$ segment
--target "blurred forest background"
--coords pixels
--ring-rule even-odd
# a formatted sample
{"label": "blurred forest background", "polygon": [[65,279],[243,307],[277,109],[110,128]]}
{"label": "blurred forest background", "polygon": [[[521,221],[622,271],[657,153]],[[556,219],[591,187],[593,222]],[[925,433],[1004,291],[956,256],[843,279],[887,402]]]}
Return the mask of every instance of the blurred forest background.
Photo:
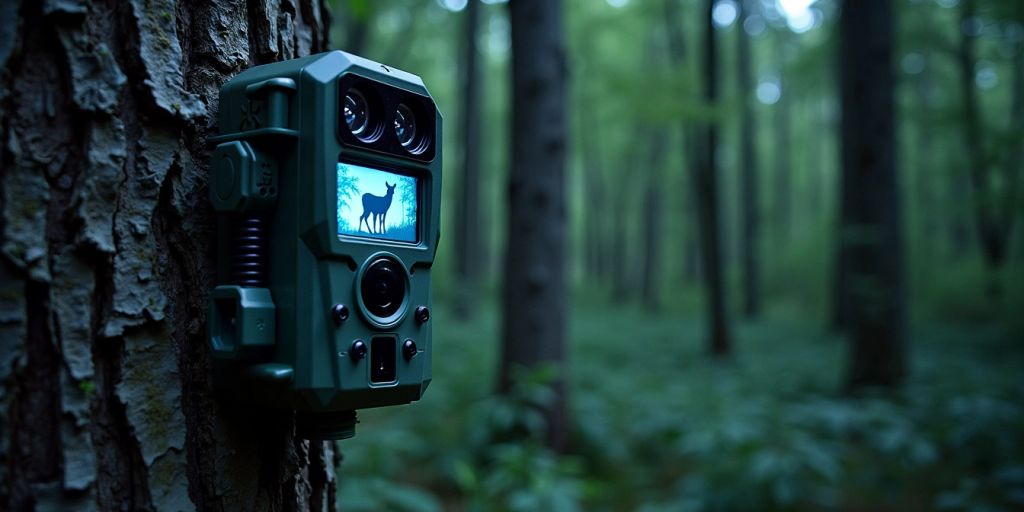
{"label": "blurred forest background", "polygon": [[423,400],[410,406],[362,412],[359,437],[342,444],[339,501],[343,510],[1024,510],[1024,232],[1020,183],[1024,166],[1024,1],[1006,0],[569,0],[558,2],[435,0],[334,0],[332,45],[422,76],[445,117],[443,229],[435,270],[434,380]]}

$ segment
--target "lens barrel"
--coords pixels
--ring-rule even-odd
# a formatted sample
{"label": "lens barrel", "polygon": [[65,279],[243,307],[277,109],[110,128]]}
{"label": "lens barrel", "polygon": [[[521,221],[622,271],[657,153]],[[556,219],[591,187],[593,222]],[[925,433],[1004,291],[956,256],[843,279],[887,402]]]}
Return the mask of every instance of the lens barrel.
{"label": "lens barrel", "polygon": [[397,314],[406,302],[407,286],[405,273],[400,263],[388,257],[379,257],[370,263],[363,272],[360,284],[360,292],[363,305],[370,314],[381,319],[387,319]]}
{"label": "lens barrel", "polygon": [[418,142],[416,118],[412,110],[406,104],[400,104],[395,113],[395,119],[394,123],[395,133],[401,146],[409,151],[414,151]]}
{"label": "lens barrel", "polygon": [[357,89],[351,89],[346,92],[344,99],[343,113],[346,124],[353,135],[361,138],[365,136],[369,130],[369,107],[365,97]]}

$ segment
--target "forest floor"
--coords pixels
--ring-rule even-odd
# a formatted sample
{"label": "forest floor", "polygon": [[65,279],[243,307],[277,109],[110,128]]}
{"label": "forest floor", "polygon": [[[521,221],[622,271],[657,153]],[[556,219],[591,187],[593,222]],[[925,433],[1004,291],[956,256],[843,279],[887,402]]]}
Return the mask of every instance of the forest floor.
{"label": "forest floor", "polygon": [[737,322],[733,358],[712,362],[704,349],[702,323],[684,315],[654,314],[608,306],[574,310],[571,317],[570,398],[573,421],[571,454],[554,455],[533,441],[501,442],[512,432],[541,432],[544,422],[530,405],[545,402],[549,368],[522,375],[520,390],[513,398],[494,398],[499,340],[497,316],[493,308],[481,312],[472,322],[457,322],[442,308],[434,315],[433,380],[422,401],[408,406],[362,411],[356,437],[341,444],[345,459],[339,469],[339,502],[344,510],[648,510],[1024,510],[1024,342],[1004,324],[917,324],[911,329],[911,374],[902,390],[849,397],[840,393],[846,353],[842,340],[795,321]]}

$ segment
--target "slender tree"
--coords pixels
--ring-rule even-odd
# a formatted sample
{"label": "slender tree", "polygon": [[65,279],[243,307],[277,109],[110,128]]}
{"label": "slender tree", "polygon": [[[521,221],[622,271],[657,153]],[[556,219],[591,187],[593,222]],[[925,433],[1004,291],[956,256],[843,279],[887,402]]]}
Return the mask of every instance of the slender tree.
{"label": "slender tree", "polygon": [[895,77],[892,67],[893,39],[893,8],[888,0],[845,0],[839,24],[840,40],[840,74],[842,149],[841,229],[839,239],[839,251],[844,260],[851,354],[847,383],[851,388],[876,385],[889,386],[898,384],[905,375],[907,367],[905,331],[906,300],[899,187],[896,171],[893,90]]}
{"label": "slender tree", "polygon": [[[1018,166],[1021,160],[1017,149],[1013,150],[1009,158],[997,158],[985,144],[986,136],[980,103],[975,85],[975,43],[981,31],[981,21],[978,17],[976,0],[964,0],[960,22],[961,36],[958,54],[963,111],[962,134],[969,158],[969,177],[973,195],[974,217],[977,236],[985,262],[993,270],[1000,270],[1007,257],[1016,214],[1017,184],[1020,178]],[[1024,42],[1017,42],[1013,67],[1014,94],[1011,106],[1011,118],[1012,130],[1024,130],[1024,71]],[[1014,9],[1018,21],[1024,21],[1024,8],[1016,3]],[[990,291],[998,292],[999,280],[992,280]]]}
{"label": "slender tree", "polygon": [[776,31],[776,65],[778,69],[778,84],[780,92],[779,99],[773,107],[774,137],[774,209],[777,237],[776,249],[784,247],[790,233],[792,218],[791,196],[792,180],[792,131],[791,112],[793,100],[792,87],[786,72],[786,56],[789,49],[789,33],[787,27]]}
{"label": "slender tree", "polygon": [[[583,99],[575,110],[579,130],[577,138],[579,145],[583,167],[582,176],[587,205],[606,204],[606,182],[603,156],[606,152],[601,143],[601,125],[596,119],[596,109],[589,99],[593,95],[584,83],[583,90],[579,95]],[[604,221],[609,218],[606,212],[590,210],[584,212],[585,258],[588,277],[595,281],[604,282],[609,276],[609,252],[606,246],[607,230]]]}
{"label": "slender tree", "polygon": [[[681,74],[687,72],[687,48],[680,9],[679,0],[664,0],[664,17],[669,53],[675,72]],[[696,222],[689,225],[684,235],[683,262],[684,278],[689,283],[694,283],[699,279],[701,272],[700,260],[701,256],[697,235]],[[684,161],[690,166],[689,181],[692,181],[693,175],[692,169],[700,165],[700,152],[698,146],[698,129],[689,123],[683,123],[679,145],[683,150]],[[683,215],[689,219],[696,219],[696,207],[693,200],[683,201],[684,210]],[[695,185],[690,182],[691,192]]]}
{"label": "slender tree", "polygon": [[[700,143],[700,163],[693,168],[694,199],[697,211],[698,229],[706,293],[706,302],[710,352],[717,357],[730,354],[731,346],[725,308],[726,301],[720,254],[719,209],[717,178],[717,157],[718,129],[716,119],[711,119],[704,122]],[[704,14],[703,94],[705,101],[712,107],[717,106],[718,84],[718,69],[715,30],[713,16],[714,0],[706,0]]]}
{"label": "slender tree", "polygon": [[912,168],[913,174],[914,208],[919,218],[916,227],[923,236],[921,242],[924,247],[924,255],[930,261],[934,260],[935,250],[934,243],[938,238],[939,219],[941,214],[937,204],[935,181],[933,178],[936,173],[943,173],[945,167],[935,159],[937,134],[934,120],[936,108],[933,99],[935,87],[931,60],[926,52],[922,58],[924,63],[921,71],[917,73],[912,82],[917,117],[922,120],[914,130],[915,137],[914,144],[917,156],[915,164]]}
{"label": "slender tree", "polygon": [[749,12],[747,0],[740,0],[739,26],[736,31],[738,36],[737,47],[738,54],[737,65],[738,90],[743,98],[741,108],[741,198],[742,242],[741,256],[744,294],[743,299],[743,313],[748,316],[758,315],[759,310],[759,268],[758,264],[759,246],[759,197],[756,165],[757,159],[755,144],[755,118],[753,113],[751,92],[755,89],[751,71],[750,39],[742,23]]}
{"label": "slender tree", "polygon": [[0,510],[334,510],[334,443],[309,442],[296,438],[293,414],[261,412],[258,421],[214,398],[205,327],[207,292],[212,289],[212,213],[206,194],[206,141],[216,117],[219,85],[251,65],[318,52],[326,48],[328,19],[321,1],[192,3],[185,7],[168,0],[120,2],[4,2],[0,10],[0,338],[0,405],[4,410],[0,441]]}
{"label": "slender tree", "polygon": [[663,169],[670,145],[668,127],[661,127],[652,134],[650,144],[643,204],[643,211],[641,217],[643,240],[643,253],[641,269],[641,296],[644,307],[649,310],[657,310],[660,302],[661,255],[663,231],[662,218],[663,205],[664,175]]}
{"label": "slender tree", "polygon": [[468,1],[465,11],[464,59],[463,64],[464,82],[461,126],[463,142],[462,178],[459,189],[459,201],[455,217],[456,259],[456,271],[459,288],[456,307],[457,315],[468,317],[477,301],[481,252],[480,247],[479,197],[480,193],[480,167],[482,144],[481,104],[480,95],[481,90],[477,38],[480,13],[478,0]]}
{"label": "slender tree", "polygon": [[[635,211],[643,196],[646,183],[630,173],[619,173],[608,182],[615,188],[608,193],[612,214],[608,224],[612,230],[607,230],[605,242],[608,249],[612,281],[611,298],[613,302],[622,303],[635,299],[641,290],[637,265],[637,246],[641,244],[642,230],[638,235],[637,230],[630,229],[637,218],[641,218],[646,214],[635,215]],[[648,141],[652,140],[654,135],[650,128],[637,123],[636,128],[628,131],[635,134],[628,149],[622,153],[616,169],[628,169],[649,153]]]}
{"label": "slender tree", "polygon": [[567,305],[565,251],[566,236],[565,162],[567,141],[566,96],[567,75],[563,34],[563,6],[561,0],[516,0],[509,3],[512,51],[512,149],[508,188],[508,234],[505,264],[502,350],[499,390],[506,393],[515,385],[514,378],[516,369],[552,364],[557,369],[552,402],[545,407],[548,446],[563,449],[566,441],[566,319]]}
{"label": "slender tree", "polygon": [[[606,234],[604,241],[609,256],[611,279],[611,300],[616,303],[622,303],[632,298],[635,291],[634,266],[631,261],[633,245],[633,232],[629,229],[632,206],[636,200],[635,188],[636,183],[632,176],[620,172],[609,178],[610,189],[608,195],[608,202],[613,213],[608,222],[609,229],[605,228]],[[627,168],[641,156],[644,147],[637,143],[645,137],[636,137],[636,142],[620,155],[616,168]]]}
{"label": "slender tree", "polygon": [[[660,305],[661,254],[663,237],[664,169],[665,163],[671,144],[672,126],[664,123],[648,122],[645,127],[646,135],[641,147],[646,147],[647,155],[641,198],[641,213],[637,220],[639,224],[637,231],[641,235],[639,277],[641,303],[648,310],[653,311],[658,309]],[[664,67],[666,33],[653,28],[648,33],[647,46],[644,58],[648,69],[658,69]]]}

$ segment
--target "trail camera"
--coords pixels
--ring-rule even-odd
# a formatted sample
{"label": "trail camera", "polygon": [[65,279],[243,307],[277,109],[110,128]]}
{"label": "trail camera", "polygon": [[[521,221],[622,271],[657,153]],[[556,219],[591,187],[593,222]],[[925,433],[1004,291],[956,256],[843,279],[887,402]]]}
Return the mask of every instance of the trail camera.
{"label": "trail camera", "polygon": [[347,53],[336,51],[252,68],[237,75],[220,89],[219,135],[211,139],[209,194],[217,215],[217,286],[212,292],[209,319],[209,344],[217,362],[217,382],[231,395],[257,405],[295,410],[300,434],[310,439],[336,439],[354,436],[357,409],[409,403],[420,398],[431,379],[430,273],[438,243],[441,188],[441,116],[419,77]]}

